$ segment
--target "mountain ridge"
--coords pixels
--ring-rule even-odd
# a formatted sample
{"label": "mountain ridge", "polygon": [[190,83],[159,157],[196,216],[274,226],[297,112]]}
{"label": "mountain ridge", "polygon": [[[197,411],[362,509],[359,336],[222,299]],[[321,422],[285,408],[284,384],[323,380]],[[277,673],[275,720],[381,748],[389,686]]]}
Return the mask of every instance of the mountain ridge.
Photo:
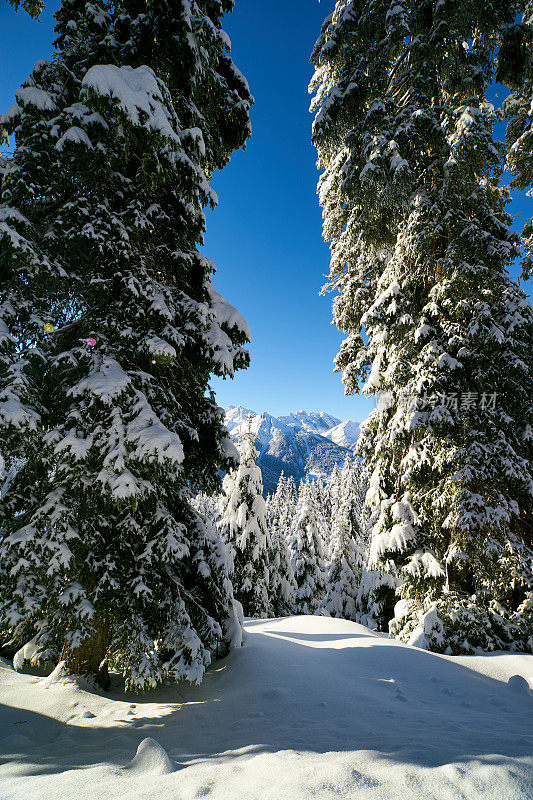
{"label": "mountain ridge", "polygon": [[275,491],[281,473],[292,476],[297,483],[306,478],[325,479],[331,474],[335,464],[342,466],[347,456],[354,453],[359,431],[359,423],[349,420],[343,421],[325,412],[307,412],[302,410],[277,418],[265,411],[258,413],[242,406],[230,406],[225,409],[225,424],[233,440],[236,440],[248,430],[248,420],[257,438],[256,445],[259,451],[258,463],[262,470],[265,495]]}

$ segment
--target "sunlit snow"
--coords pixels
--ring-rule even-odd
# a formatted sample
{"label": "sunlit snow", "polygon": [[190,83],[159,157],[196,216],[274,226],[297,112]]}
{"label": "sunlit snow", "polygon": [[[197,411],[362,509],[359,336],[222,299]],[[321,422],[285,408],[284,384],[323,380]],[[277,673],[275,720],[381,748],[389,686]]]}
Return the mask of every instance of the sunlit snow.
{"label": "sunlit snow", "polygon": [[217,800],[336,800],[340,798],[363,800],[525,800],[530,797],[533,775],[533,656],[506,653],[466,657],[442,656],[392,641],[353,622],[309,616],[246,622],[246,644],[212,666],[201,687],[169,686],[139,695],[124,695],[116,682],[109,696],[98,693],[56,671],[48,680],[17,673],[3,660],[0,672],[0,747],[4,757],[0,769],[1,800],[92,800],[105,797],[127,800],[191,800],[205,796]]}

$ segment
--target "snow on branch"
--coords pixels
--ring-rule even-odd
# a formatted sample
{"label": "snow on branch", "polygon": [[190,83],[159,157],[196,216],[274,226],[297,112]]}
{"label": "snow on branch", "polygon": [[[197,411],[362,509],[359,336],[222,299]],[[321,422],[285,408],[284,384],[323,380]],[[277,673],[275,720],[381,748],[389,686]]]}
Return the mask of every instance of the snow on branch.
{"label": "snow on branch", "polygon": [[181,140],[178,133],[164,97],[166,90],[164,83],[156,77],[152,69],[146,66],[135,68],[129,66],[117,67],[113,65],[96,65],[89,69],[82,80],[82,85],[88,89],[92,89],[101,95],[108,96],[117,100],[120,107],[127,115],[133,124],[143,126],[159,132],[164,136],[175,141]]}
{"label": "snow on branch", "polygon": [[102,402],[108,405],[112,403],[113,398],[117,397],[131,382],[130,378],[122,369],[116,360],[108,357],[104,357],[96,369],[93,369],[89,375],[78,382],[78,384],[69,390],[69,394],[74,397],[82,394],[86,391],[93,395],[98,396]]}
{"label": "snow on branch", "polygon": [[225,327],[230,330],[235,328],[244,335],[247,342],[251,341],[251,332],[250,327],[239,311],[226,301],[224,297],[219,293],[210,285],[208,287],[211,303],[211,307],[214,312],[218,324]]}

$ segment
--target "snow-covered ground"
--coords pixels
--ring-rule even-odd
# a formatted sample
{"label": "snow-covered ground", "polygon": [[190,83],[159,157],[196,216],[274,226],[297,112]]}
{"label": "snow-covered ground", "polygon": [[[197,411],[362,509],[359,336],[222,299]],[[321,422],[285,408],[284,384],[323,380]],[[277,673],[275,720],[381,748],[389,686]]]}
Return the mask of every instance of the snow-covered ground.
{"label": "snow-covered ground", "polygon": [[321,617],[295,617],[247,623],[247,645],[213,666],[201,687],[170,687],[137,696],[114,693],[105,697],[61,676],[56,680],[15,673],[5,660],[0,668],[0,800],[190,800],[207,797],[211,800],[294,800],[352,798],[363,800],[520,800],[533,797],[533,692],[533,656],[505,654],[456,658],[436,655],[390,641],[354,623]]}

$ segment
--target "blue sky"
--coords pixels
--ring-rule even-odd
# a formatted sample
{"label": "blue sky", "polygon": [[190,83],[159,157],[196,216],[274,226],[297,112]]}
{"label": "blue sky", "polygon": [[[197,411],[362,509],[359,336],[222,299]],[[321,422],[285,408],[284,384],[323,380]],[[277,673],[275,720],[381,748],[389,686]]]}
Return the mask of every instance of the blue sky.
{"label": "blue sky", "polygon": [[[310,143],[311,119],[307,86],[313,71],[308,59],[324,18],[333,6],[333,0],[271,0],[267,4],[252,0],[237,0],[234,14],[227,17],[225,27],[232,40],[234,61],[248,79],[256,101],[252,114],[253,135],[245,152],[236,152],[230,165],[212,180],[219,197],[219,207],[208,215],[208,229],[204,251],[217,264],[216,288],[242,312],[252,327],[252,364],[248,371],[238,373],[233,381],[213,381],[220,405],[239,405],[280,415],[296,410],[325,410],[343,419],[363,420],[374,405],[372,400],[360,397],[345,397],[340,375],[332,373],[332,363],[342,337],[331,324],[331,296],[318,296],[328,269],[328,249],[321,237],[321,214],[316,195],[316,154]],[[0,93],[0,111],[7,110],[14,101],[14,94],[38,59],[50,57],[53,27],[52,13],[59,3],[50,1],[40,23],[12,10],[5,1],[0,6],[0,50],[3,54]],[[515,226],[522,228],[526,200],[518,197],[510,210],[518,215]]]}

